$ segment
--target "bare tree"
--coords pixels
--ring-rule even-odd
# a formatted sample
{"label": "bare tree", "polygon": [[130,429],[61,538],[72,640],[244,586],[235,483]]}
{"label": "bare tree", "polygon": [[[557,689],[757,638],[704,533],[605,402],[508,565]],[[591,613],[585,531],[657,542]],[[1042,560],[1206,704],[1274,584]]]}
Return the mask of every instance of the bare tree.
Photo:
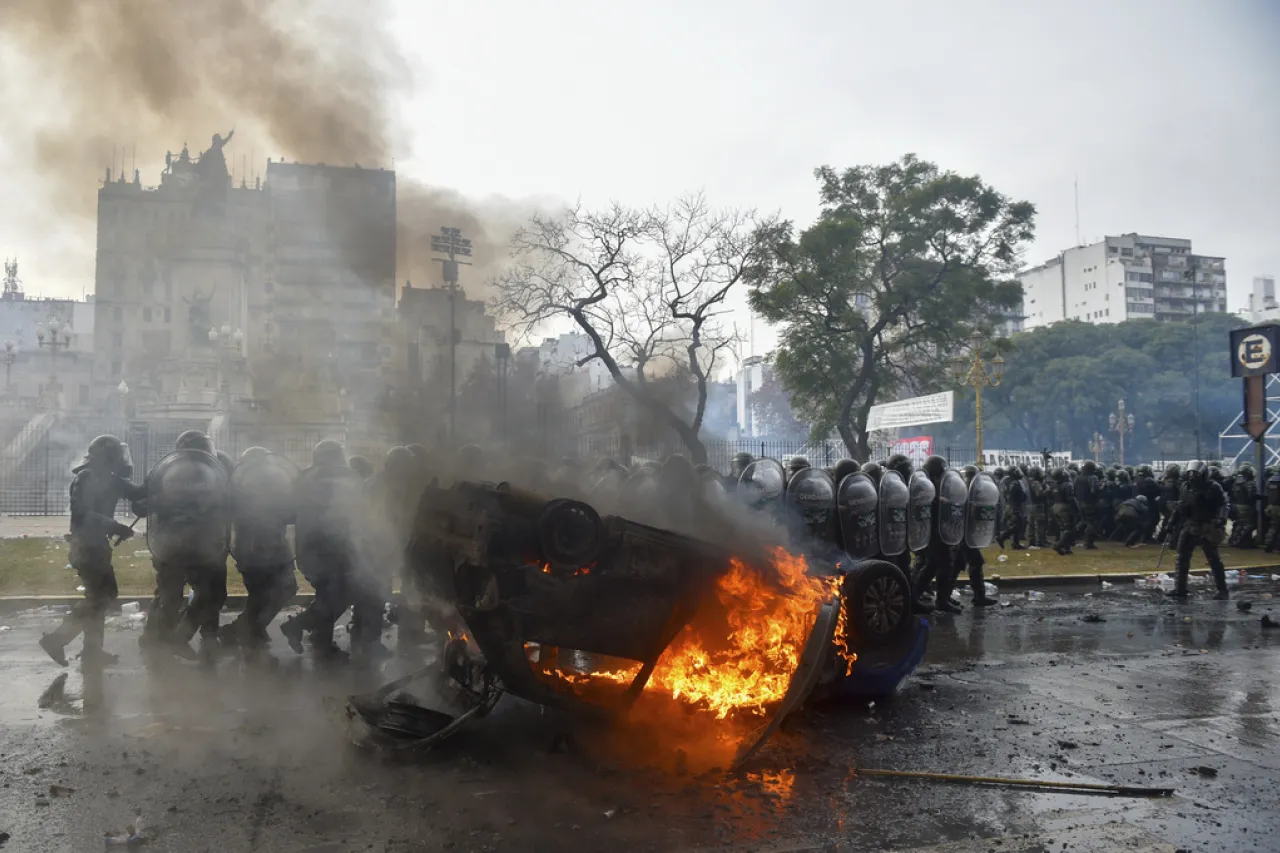
{"label": "bare tree", "polygon": [[[706,452],[699,436],[705,412],[709,379],[731,352],[737,332],[726,320],[730,308],[726,300],[747,274],[763,260],[766,247],[762,235],[775,227],[773,219],[762,219],[753,212],[714,210],[701,194],[682,197],[669,206],[638,210],[615,204],[601,211],[588,211],[579,206],[559,216],[536,215],[512,239],[513,266],[495,281],[494,310],[519,333],[568,319],[590,340],[593,350],[578,362],[580,366],[597,359],[605,365],[616,384],[679,437],[696,463],[705,461]],[[649,380],[674,373],[687,378],[693,403],[691,412],[653,389]]]}

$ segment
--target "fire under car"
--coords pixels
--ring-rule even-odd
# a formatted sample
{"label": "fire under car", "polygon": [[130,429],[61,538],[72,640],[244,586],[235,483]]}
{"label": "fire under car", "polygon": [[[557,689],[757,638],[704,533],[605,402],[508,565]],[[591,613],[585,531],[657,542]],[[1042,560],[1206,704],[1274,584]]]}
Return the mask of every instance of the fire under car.
{"label": "fire under car", "polygon": [[[714,481],[698,507],[709,516],[698,527],[716,531],[716,542],[597,511],[591,502],[536,493],[505,483],[461,481],[446,488],[431,486],[422,494],[406,561],[418,582],[448,604],[451,617],[434,627],[446,640],[438,662],[346,703],[342,720],[355,741],[395,749],[426,749],[490,712],[505,693],[572,714],[619,719],[645,693],[663,694],[714,716],[753,715],[760,723],[738,748],[734,766],[746,760],[774,733],[785,717],[810,701],[890,697],[924,658],[928,624],[912,612],[912,584],[894,560],[927,544],[935,529],[945,543],[987,547],[994,537],[999,491],[989,476],[980,473],[970,485],[952,471],[937,486],[920,475],[907,484],[894,472],[849,475],[837,485],[825,469],[803,469],[788,481],[780,463],[760,458],[745,469],[732,495]],[[462,713],[442,713],[403,698],[405,686],[430,672],[461,700]],[[759,530],[785,530],[788,549],[750,533]]]}

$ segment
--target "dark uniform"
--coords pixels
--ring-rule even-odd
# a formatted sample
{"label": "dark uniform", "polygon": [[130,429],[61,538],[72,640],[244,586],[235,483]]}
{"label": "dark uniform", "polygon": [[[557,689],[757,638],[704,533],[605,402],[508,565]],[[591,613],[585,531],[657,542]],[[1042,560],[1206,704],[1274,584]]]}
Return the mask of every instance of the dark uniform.
{"label": "dark uniform", "polygon": [[[935,608],[922,599],[935,578],[949,575],[952,561],[952,549],[942,541],[938,528],[941,518],[941,488],[942,478],[947,466],[946,460],[939,456],[933,455],[924,460],[921,469],[930,480],[938,491],[933,508],[933,528],[927,548],[918,558],[916,578],[914,588],[914,610],[918,613],[929,613]],[[934,600],[940,604],[945,600],[939,595]]]}
{"label": "dark uniform", "polygon": [[1187,598],[1190,563],[1192,555],[1197,547],[1202,549],[1209,564],[1217,590],[1216,599],[1224,600],[1229,597],[1226,581],[1226,572],[1217,547],[1223,541],[1227,509],[1227,499],[1221,487],[1208,476],[1205,463],[1197,461],[1188,464],[1188,479],[1180,493],[1178,513],[1182,523],[1177,545],[1176,584],[1170,595],[1181,600]]}
{"label": "dark uniform", "polygon": [[1147,508],[1144,523],[1142,541],[1148,544],[1155,542],[1155,532],[1159,519],[1159,504],[1161,496],[1160,486],[1154,478],[1152,470],[1149,465],[1141,465],[1137,470],[1137,475],[1134,486],[1135,496],[1145,496]]}
{"label": "dark uniform", "polygon": [[1135,547],[1141,542],[1145,528],[1148,511],[1147,500],[1143,495],[1126,499],[1116,510],[1114,538],[1123,540],[1125,545],[1129,547]]}
{"label": "dark uniform", "polygon": [[1240,466],[1232,481],[1230,488],[1232,529],[1227,545],[1250,550],[1254,546],[1253,536],[1256,525],[1256,500],[1257,496],[1256,471],[1248,464]]}
{"label": "dark uniform", "polygon": [[103,650],[106,611],[119,593],[112,563],[111,535],[123,540],[132,536],[133,529],[114,520],[115,507],[121,499],[141,500],[146,490],[129,482],[132,471],[127,448],[118,438],[103,435],[91,442],[84,462],[73,470],[74,476],[70,486],[70,507],[69,562],[80,578],[85,590],[83,600],[75,605],[57,629],[41,638],[40,645],[58,664],[67,665],[64,648],[83,632],[84,638],[81,660],[85,664],[113,663],[116,658]]}
{"label": "dark uniform", "polygon": [[363,565],[354,587],[351,636],[353,654],[371,661],[391,654],[381,641],[385,607],[391,596],[391,588],[395,577],[403,574],[404,557],[420,493],[413,454],[406,447],[393,447],[386,454],[382,470],[367,480],[370,516],[367,527],[369,560]]}
{"label": "dark uniform", "polygon": [[[985,590],[985,559],[980,549],[970,547],[963,539],[953,550],[951,562],[947,572],[939,575],[937,586],[937,610],[955,614],[962,612],[960,607],[951,602],[951,596],[957,579],[961,571],[967,569],[974,606],[979,607],[991,606],[999,603],[998,599],[987,597]],[[966,466],[965,471],[966,482],[971,484],[978,471],[975,466]],[[1012,468],[1009,476],[1018,469]]]}
{"label": "dark uniform", "polygon": [[361,534],[356,528],[363,524],[364,483],[357,473],[348,467],[343,447],[337,441],[323,440],[312,451],[312,466],[299,474],[296,523],[297,560],[301,571],[316,592],[306,611],[287,619],[280,629],[295,652],[301,653],[303,632],[309,633],[313,650],[320,658],[333,658],[343,655],[334,642],[335,623],[353,603],[354,585],[361,570]]}
{"label": "dark uniform", "polygon": [[1079,508],[1075,496],[1074,487],[1066,469],[1054,469],[1050,492],[1053,514],[1056,520],[1059,534],[1054,550],[1061,555],[1071,554],[1079,526]]}
{"label": "dark uniform", "polygon": [[1179,502],[1181,488],[1180,477],[1181,471],[1178,465],[1170,465],[1163,473],[1160,483],[1160,499],[1159,510],[1161,521],[1156,537],[1160,542],[1171,538],[1175,515]]}
{"label": "dark uniform", "polygon": [[1272,473],[1267,480],[1265,513],[1268,523],[1267,531],[1265,539],[1265,550],[1269,553],[1275,552],[1280,545],[1280,473]]}
{"label": "dark uniform", "polygon": [[1029,496],[1026,482],[1020,469],[1014,465],[1008,471],[1001,486],[1001,491],[1005,502],[1007,526],[998,537],[998,542],[1002,550],[1006,538],[1012,538],[1011,547],[1015,550],[1021,550],[1026,547],[1022,540],[1025,534]]}
{"label": "dark uniform", "polygon": [[1077,536],[1083,539],[1084,549],[1096,549],[1095,542],[1099,534],[1099,504],[1102,498],[1102,492],[1096,472],[1096,464],[1089,459],[1082,464],[1080,473],[1076,476],[1074,484],[1074,494],[1079,513]]}
{"label": "dark uniform", "polygon": [[1029,496],[1029,545],[1034,548],[1047,548],[1048,534],[1048,490],[1045,482],[1043,469],[1034,465],[1029,472],[1027,480]]}
{"label": "dark uniform", "polygon": [[270,482],[253,483],[254,467],[269,468],[273,456],[263,447],[250,447],[242,453],[240,465],[246,491],[251,492],[241,506],[236,499],[237,489],[233,487],[233,551],[247,594],[245,607],[239,616],[222,630],[221,635],[225,642],[239,645],[249,651],[259,651],[269,643],[267,628],[287,603],[293,599],[298,589],[294,568],[294,556],[287,535],[287,528],[293,521],[293,495],[261,494],[269,487],[273,493],[292,485],[294,471],[281,461],[277,476]]}
{"label": "dark uniform", "polygon": [[[139,643],[144,646],[162,644],[181,657],[192,657],[190,642],[199,631],[208,654],[217,647],[219,618],[227,597],[226,582],[226,518],[206,518],[206,507],[179,505],[160,507],[155,505],[160,496],[151,493],[149,483],[147,499],[134,510],[148,516],[148,538],[164,535],[172,540],[187,540],[191,545],[178,548],[185,556],[181,559],[170,559],[157,555],[156,545],[152,545],[152,561],[156,576],[156,589]],[[175,451],[196,451],[217,461],[217,480],[224,489],[228,475],[223,462],[218,462],[211,438],[196,430],[189,430],[180,435],[175,443]],[[184,604],[184,589],[189,585],[192,597]],[[209,499],[226,503],[224,492]]]}

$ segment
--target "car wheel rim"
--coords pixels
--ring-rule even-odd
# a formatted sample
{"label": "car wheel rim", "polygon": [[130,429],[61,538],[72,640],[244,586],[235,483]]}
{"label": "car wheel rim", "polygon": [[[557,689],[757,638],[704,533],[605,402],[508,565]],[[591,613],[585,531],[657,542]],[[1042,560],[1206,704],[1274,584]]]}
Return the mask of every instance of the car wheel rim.
{"label": "car wheel rim", "polygon": [[906,607],[906,598],[900,585],[889,577],[882,577],[871,581],[864,598],[863,611],[866,622],[871,631],[878,634],[887,634],[901,621]]}

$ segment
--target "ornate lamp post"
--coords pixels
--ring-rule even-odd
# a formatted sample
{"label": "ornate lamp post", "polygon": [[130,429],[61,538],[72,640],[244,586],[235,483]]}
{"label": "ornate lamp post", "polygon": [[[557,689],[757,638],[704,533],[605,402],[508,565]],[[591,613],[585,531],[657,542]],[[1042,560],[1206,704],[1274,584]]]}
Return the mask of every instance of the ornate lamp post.
{"label": "ornate lamp post", "polygon": [[56,315],[50,315],[47,321],[38,325],[36,331],[39,347],[43,348],[48,347],[51,358],[51,379],[46,391],[45,399],[39,404],[46,408],[57,409],[60,404],[61,386],[56,375],[58,349],[69,350],[72,342],[72,329],[70,323],[62,323]]}
{"label": "ornate lamp post", "polygon": [[1126,414],[1125,400],[1119,399],[1117,411],[1109,414],[1109,428],[1118,434],[1118,449],[1119,465],[1124,466],[1125,444],[1125,438],[1126,434],[1132,435],[1134,430],[1135,418],[1132,413]]}
{"label": "ornate lamp post", "polygon": [[1099,433],[1095,432],[1093,439],[1089,442],[1089,448],[1094,457],[1094,461],[1100,464],[1102,463],[1102,455],[1105,450],[1105,438]]}
{"label": "ornate lamp post", "polygon": [[982,388],[987,387],[997,387],[1001,384],[1006,364],[1004,358],[998,354],[988,362],[984,359],[983,348],[986,338],[978,332],[970,338],[970,353],[966,355],[956,355],[951,360],[951,369],[958,385],[974,388],[975,397],[976,464],[980,469],[983,465],[983,454]]}
{"label": "ornate lamp post", "polygon": [[15,344],[11,339],[4,342],[4,351],[2,356],[6,367],[6,380],[5,393],[7,397],[10,392],[11,388],[11,369],[17,358],[17,348]]}

